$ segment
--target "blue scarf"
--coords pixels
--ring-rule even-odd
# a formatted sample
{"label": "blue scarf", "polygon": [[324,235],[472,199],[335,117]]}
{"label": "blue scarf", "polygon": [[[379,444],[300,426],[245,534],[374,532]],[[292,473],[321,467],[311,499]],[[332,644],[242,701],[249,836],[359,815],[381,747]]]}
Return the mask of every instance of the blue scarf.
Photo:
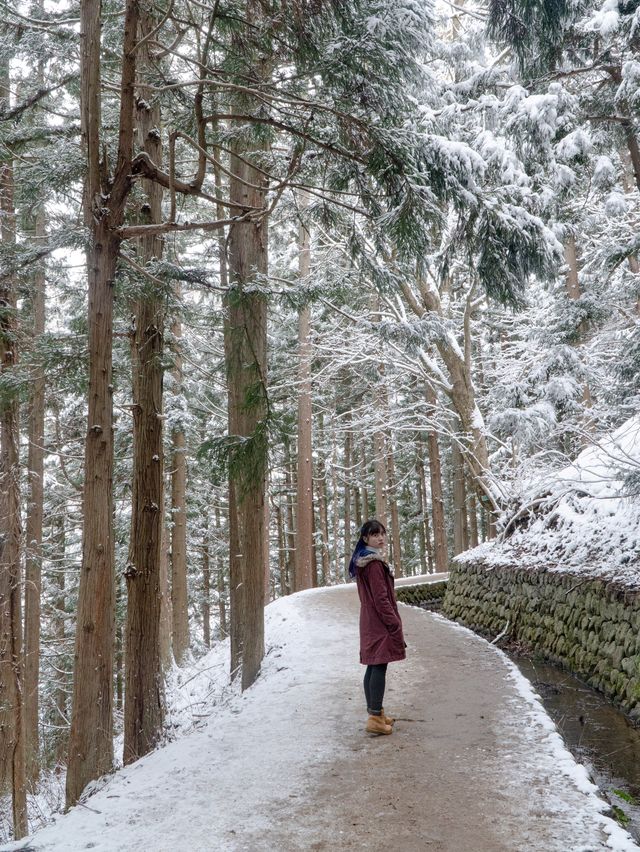
{"label": "blue scarf", "polygon": [[352,578],[356,578],[357,568],[357,561],[364,556],[377,554],[378,551],[366,545],[364,541],[360,538],[352,555],[349,565],[349,573]]}

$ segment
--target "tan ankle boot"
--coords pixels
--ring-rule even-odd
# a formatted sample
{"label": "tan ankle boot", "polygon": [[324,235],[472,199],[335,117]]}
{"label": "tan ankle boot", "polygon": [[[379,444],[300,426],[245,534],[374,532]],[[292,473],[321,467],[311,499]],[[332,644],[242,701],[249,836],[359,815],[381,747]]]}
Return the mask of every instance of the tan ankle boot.
{"label": "tan ankle boot", "polygon": [[385,722],[385,716],[371,715],[368,718],[365,731],[368,733],[379,735],[387,735],[392,733],[392,727]]}
{"label": "tan ankle boot", "polygon": [[394,722],[395,722],[395,718],[387,716],[385,712],[383,707],[381,710],[381,717],[383,717],[386,725],[393,726]]}

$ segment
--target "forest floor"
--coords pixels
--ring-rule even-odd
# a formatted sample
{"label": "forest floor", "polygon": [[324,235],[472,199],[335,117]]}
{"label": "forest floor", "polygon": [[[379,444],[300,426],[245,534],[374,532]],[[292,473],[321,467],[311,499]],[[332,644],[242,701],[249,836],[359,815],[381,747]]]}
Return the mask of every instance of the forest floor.
{"label": "forest floor", "polygon": [[[527,681],[502,652],[467,630],[433,614],[402,605],[401,610],[408,647],[407,660],[389,666],[385,710],[397,719],[392,736],[370,737],[363,732],[366,718],[361,683],[363,669],[358,663],[358,601],[354,585],[310,591],[279,600],[267,608],[267,654],[260,679],[243,694],[227,689],[213,696],[210,714],[197,730],[110,776],[95,794],[31,838],[0,848],[16,850],[187,852],[291,852],[321,850],[392,849],[402,852],[585,852],[640,849],[604,811],[607,806],[564,745]],[[200,678],[223,666],[220,647],[199,662]]]}

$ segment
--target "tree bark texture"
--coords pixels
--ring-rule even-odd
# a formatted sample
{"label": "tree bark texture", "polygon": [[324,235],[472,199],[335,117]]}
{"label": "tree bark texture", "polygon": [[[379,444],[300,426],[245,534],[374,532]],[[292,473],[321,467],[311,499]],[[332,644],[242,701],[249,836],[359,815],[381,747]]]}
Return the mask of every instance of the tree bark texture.
{"label": "tree bark texture", "polygon": [[290,456],[289,444],[287,440],[285,443],[285,474],[286,496],[286,523],[285,527],[286,557],[287,594],[291,593],[294,589],[295,565],[295,556],[296,552],[295,541],[295,522],[294,501],[295,499],[292,467]]}
{"label": "tree bark texture", "polygon": [[125,204],[131,185],[138,6],[137,0],[128,0],[125,9],[117,158],[115,172],[107,194],[102,181],[107,165],[100,163],[101,141],[101,60],[100,43],[101,9],[100,0],[82,0],[80,8],[81,54],[81,128],[87,163],[84,212],[90,239],[87,249],[89,354],[88,427],[85,448],[84,499],[84,521],[76,632],[73,700],[66,791],[67,806],[77,801],[87,783],[110,770],[113,762],[113,727],[114,597],[112,342],[113,336],[113,286],[120,246],[116,231],[123,221]]}
{"label": "tree bark texture", "polygon": [[[127,589],[127,615],[125,633],[125,669],[124,764],[131,763],[154,748],[162,733],[164,695],[160,641],[162,591],[161,585],[162,538],[164,513],[163,404],[163,351],[164,313],[163,294],[147,286],[135,303],[135,325],[132,336],[133,444],[132,501],[131,529],[128,560],[125,574]],[[162,161],[162,147],[160,133],[160,109],[148,87],[141,86],[136,105],[138,144],[159,166]],[[145,179],[141,186],[145,197],[139,216],[145,223],[159,223],[162,217],[162,187]],[[143,264],[162,257],[164,247],[158,235],[142,238],[139,253]],[[141,20],[140,34],[143,39],[153,28],[153,22],[145,15]],[[143,72],[149,64],[146,42],[139,51],[139,62]]]}
{"label": "tree bark texture", "polygon": [[88,428],[85,449],[85,472],[83,550],[79,590],[74,673],[74,683],[67,783],[67,802],[69,806],[77,800],[88,782],[109,771],[113,762],[113,730],[112,721],[114,633],[113,513],[112,494],[113,460],[111,355],[112,349],[113,278],[115,274],[115,247],[107,229],[102,222],[94,234],[98,241],[89,271],[89,316],[90,386]]}
{"label": "tree bark texture", "polygon": [[[369,478],[369,466],[366,441],[362,440],[360,447],[360,471],[361,483],[360,490],[361,508],[359,525],[362,526],[370,517],[371,510],[368,484]],[[377,498],[376,489],[376,483],[374,479],[374,494]],[[374,513],[377,513],[377,499],[374,508]],[[374,478],[376,474],[374,462]]]}
{"label": "tree bark texture", "polygon": [[[448,572],[448,553],[446,533],[440,453],[437,434],[435,429],[429,429],[427,436],[427,443],[429,458],[429,466],[432,510],[434,561],[436,573]],[[431,387],[427,384],[427,402],[433,412],[437,401],[435,393]]]}
{"label": "tree bark texture", "polygon": [[424,535],[426,547],[428,573],[434,573],[435,569],[434,553],[430,529],[429,514],[426,507],[427,506],[426,495],[426,484],[423,479],[422,487],[424,498],[424,513],[423,517],[424,521]]}
{"label": "tree bark texture", "polygon": [[163,479],[162,460],[162,330],[161,307],[151,299],[138,302],[135,338],[133,426],[133,473],[131,535],[129,546],[129,558],[125,573],[127,585],[127,620],[125,634],[125,684],[124,763],[130,763],[153,749],[161,735],[163,694],[160,654],[160,610],[161,604],[160,569],[162,534]]}
{"label": "tree bark texture", "polygon": [[473,483],[469,481],[470,477],[467,476],[467,512],[469,523],[469,540],[468,544],[471,549],[479,545],[477,513],[477,502],[473,487]]}
{"label": "tree bark texture", "polygon": [[[25,589],[25,625],[24,636],[26,748],[27,776],[30,784],[35,784],[39,775],[39,752],[38,693],[40,658],[40,612],[41,608],[44,457],[45,393],[45,380],[44,369],[37,366],[31,380],[29,407],[28,475],[29,491],[26,520]],[[35,345],[45,331],[45,265],[41,262],[36,264],[33,280],[32,310],[33,314],[33,341]],[[46,217],[43,208],[36,212],[34,226],[34,242],[37,246],[46,237]]]}
{"label": "tree bark texture", "polygon": [[162,526],[162,536],[160,570],[160,589],[161,593],[160,616],[160,636],[159,640],[161,664],[163,671],[167,671],[173,663],[172,644],[172,623],[171,596],[169,582],[169,569],[170,557],[169,532],[165,514]]}
{"label": "tree bark texture", "polygon": [[379,521],[386,527],[388,526],[388,493],[385,434],[381,431],[374,432],[373,442],[374,450],[375,492],[375,517]]}
{"label": "tree bark texture", "polygon": [[428,526],[427,501],[425,475],[425,471],[423,459],[424,449],[419,435],[416,440],[416,463],[418,487],[417,489],[418,507],[418,536],[420,552],[421,574],[432,573],[432,564],[433,560]]}
{"label": "tree bark texture", "polygon": [[334,564],[333,571],[333,576],[336,582],[340,578],[341,574],[341,555],[339,541],[340,543],[340,532],[339,528],[341,511],[337,475],[337,458],[335,442],[335,431],[332,429],[332,450],[331,473],[332,516],[332,539],[334,544],[333,559]]}
{"label": "tree bark texture", "polygon": [[277,530],[279,587],[280,596],[284,596],[288,594],[288,582],[286,555],[286,545],[284,527],[284,513],[282,504],[279,500],[275,506],[275,511]]}
{"label": "tree bark texture", "polygon": [[[247,689],[257,677],[264,654],[264,587],[265,565],[269,555],[265,552],[265,490],[268,442],[266,424],[267,412],[267,305],[264,296],[252,287],[266,278],[268,267],[268,240],[266,215],[236,223],[230,226],[228,245],[229,289],[226,301],[225,353],[228,387],[228,435],[232,443],[229,470],[230,584],[231,622],[231,669],[234,674],[241,672],[241,688]],[[252,165],[251,157],[259,151],[259,146],[237,141],[230,159],[229,199],[241,214],[253,209],[265,209],[266,182],[264,174]],[[259,108],[247,95],[234,106],[241,113]],[[247,20],[252,23],[260,15],[252,0],[247,1]],[[260,63],[256,60],[254,71],[261,74]]]}
{"label": "tree bark texture", "polygon": [[[178,425],[172,431],[171,511],[172,523],[171,548],[171,560],[172,642],[174,657],[179,666],[183,663],[190,647],[188,608],[186,495],[187,480],[186,439],[182,426]],[[174,318],[171,328],[173,341],[173,372],[175,392],[181,395],[183,364],[181,350],[182,326],[179,318]],[[182,294],[177,284],[175,290],[178,300]]]}
{"label": "tree bark texture", "polygon": [[391,541],[392,557],[395,575],[399,578],[403,576],[402,554],[400,528],[397,495],[394,452],[390,436],[387,439],[387,478],[389,490],[389,508],[391,523]]}
{"label": "tree bark texture", "polygon": [[[565,281],[568,298],[576,302],[582,296],[582,291],[579,279],[579,264],[577,247],[574,235],[570,234],[565,240],[564,246],[565,260],[567,265],[567,269],[565,275]],[[593,403],[590,386],[586,381],[583,386],[583,402],[586,408],[590,408]],[[587,330],[584,320],[579,323],[578,332],[579,338],[583,337]]]}
{"label": "tree bark texture", "polygon": [[577,300],[581,294],[581,290],[579,282],[577,251],[575,239],[574,235],[569,235],[566,239],[564,245],[565,260],[567,264],[567,269],[565,277],[567,293],[570,299]]}
{"label": "tree bark texture", "polygon": [[344,494],[344,579],[349,580],[349,565],[351,557],[352,543],[352,520],[351,479],[352,455],[352,432],[348,429],[345,434],[344,445],[344,463],[345,471]]}
{"label": "tree bark texture", "polygon": [[468,530],[464,465],[464,458],[456,440],[454,436],[451,444],[452,458],[453,498],[454,520],[454,556],[468,549]]}
{"label": "tree bark texture", "polygon": [[[54,558],[59,567],[53,575],[53,584],[55,589],[51,617],[56,648],[63,649],[66,643],[66,580],[64,566],[66,554],[66,542],[65,515],[61,513],[55,519],[52,531],[52,536],[54,543]],[[56,710],[55,724],[60,726],[62,721],[67,719],[67,709],[68,691],[67,677],[59,663],[63,658],[63,651],[57,657],[59,671],[54,693],[54,702]],[[59,765],[64,764],[68,750],[68,731],[66,727],[61,726],[58,730],[56,738],[56,760]]]}
{"label": "tree bark texture", "polygon": [[[297,506],[296,517],[297,521],[296,536],[294,590],[298,591],[312,587],[313,517],[313,505],[312,422],[311,350],[310,333],[310,306],[306,305],[300,309],[298,317],[298,390],[297,433],[297,487],[296,496]],[[310,271],[310,234],[304,223],[300,222],[298,232],[298,272],[300,280],[306,279]],[[303,211],[308,205],[308,198],[304,193],[299,200]]]}
{"label": "tree bark texture", "polygon": [[[22,651],[21,573],[21,527],[19,445],[19,413],[18,394],[9,387],[3,390],[0,400],[0,795],[11,795],[14,837],[18,839],[27,834],[26,771],[24,682]],[[0,284],[0,376],[6,377],[17,365],[17,283],[12,276],[7,276]],[[16,243],[15,226],[13,162],[10,158],[0,162],[0,208],[1,218],[0,235],[4,246],[9,249]],[[0,65],[0,106],[9,106],[9,67],[6,58]]]}
{"label": "tree bark texture", "polygon": [[[311,380],[310,308],[306,306],[300,310],[298,320],[298,394],[297,461],[296,518],[297,522],[295,542],[295,578],[294,591],[312,588],[313,511],[312,486],[313,471],[312,460],[312,415]],[[299,271],[301,278],[309,274],[309,234],[301,224],[300,229]]]}
{"label": "tree bark texture", "polygon": [[203,543],[202,552],[202,577],[203,581],[202,596],[203,641],[207,647],[211,647],[211,623],[210,625],[211,609],[210,598],[211,588],[210,551],[208,539]]}
{"label": "tree bark texture", "polygon": [[[124,625],[121,623],[117,623],[115,629],[115,658],[114,662],[115,668],[115,708],[118,713],[122,713],[124,706]],[[120,577],[116,577],[115,606],[116,612],[121,611],[124,594],[123,589],[123,583]]]}
{"label": "tree bark texture", "polygon": [[326,466],[323,456],[318,459],[318,475],[316,481],[316,490],[318,505],[320,540],[320,562],[321,566],[320,585],[324,586],[328,584],[330,572],[329,532],[328,517],[327,476]]}

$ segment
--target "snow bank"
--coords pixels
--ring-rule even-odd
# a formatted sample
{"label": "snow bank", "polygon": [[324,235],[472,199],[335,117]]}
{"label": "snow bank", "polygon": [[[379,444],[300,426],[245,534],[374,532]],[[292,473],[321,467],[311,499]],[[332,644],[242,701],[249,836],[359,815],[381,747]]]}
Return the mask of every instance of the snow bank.
{"label": "snow bank", "polygon": [[[0,850],[55,850],[59,852],[78,852],[89,848],[97,852],[171,852],[186,845],[199,852],[238,850],[235,834],[241,827],[243,836],[258,835],[270,824],[269,809],[282,810],[300,793],[308,764],[330,760],[335,746],[317,724],[317,714],[298,716],[300,708],[318,703],[318,696],[336,676],[335,655],[315,653],[329,631],[334,647],[346,646],[355,681],[360,669],[357,662],[357,626],[327,616],[309,624],[299,603],[317,590],[278,600],[265,609],[266,653],[259,679],[243,694],[237,685],[229,685],[228,639],[193,665],[171,673],[169,728],[178,739],[89,786],[77,806],[64,815],[53,815],[53,822],[28,839],[0,846]],[[287,736],[294,724],[299,743]],[[289,741],[290,747],[283,750],[282,743]],[[330,597],[334,590],[322,590]]]}
{"label": "snow bank", "polygon": [[459,559],[493,565],[516,565],[520,568],[534,570],[539,569],[598,577],[634,589],[640,588],[640,495],[629,483],[640,476],[640,414],[626,422],[614,432],[596,441],[582,452],[572,464],[546,480],[534,483],[522,505],[506,525],[502,536],[465,553]]}

